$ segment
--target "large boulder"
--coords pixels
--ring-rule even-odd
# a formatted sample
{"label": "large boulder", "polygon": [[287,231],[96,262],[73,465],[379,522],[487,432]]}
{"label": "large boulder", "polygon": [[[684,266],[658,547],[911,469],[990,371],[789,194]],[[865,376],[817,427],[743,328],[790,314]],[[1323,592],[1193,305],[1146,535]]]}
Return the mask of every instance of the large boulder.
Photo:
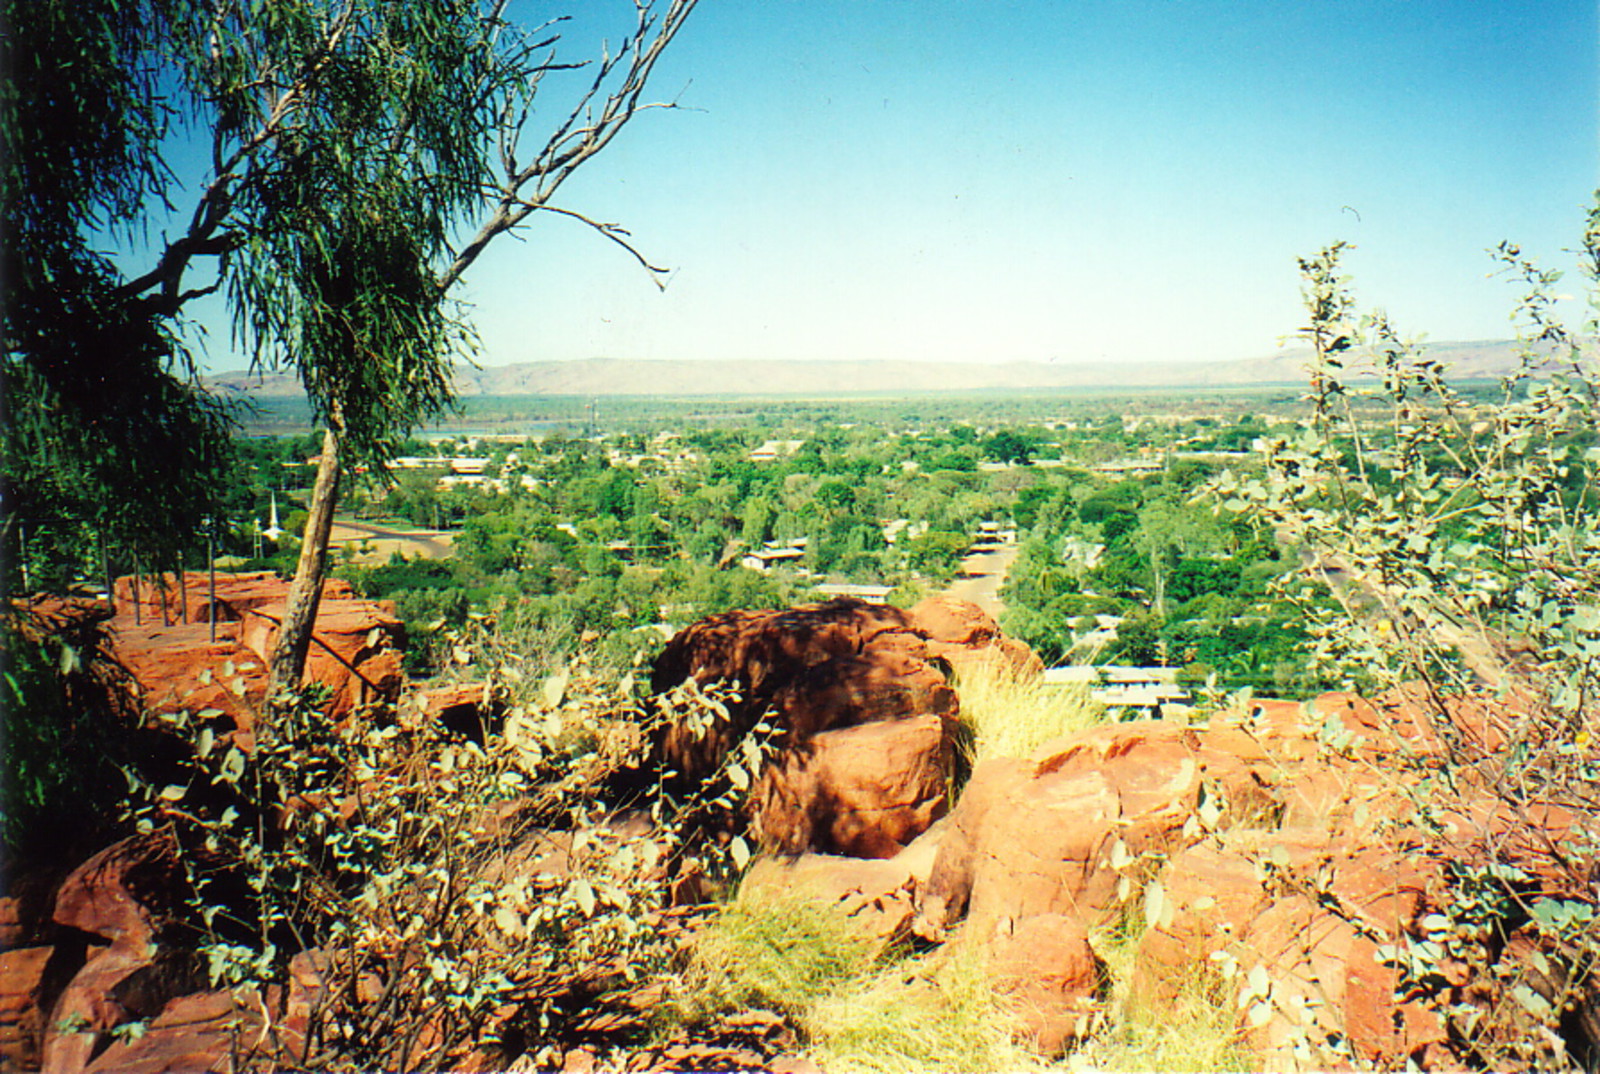
{"label": "large boulder", "polygon": [[185,712],[195,717],[202,713],[246,750],[253,749],[257,716],[265,707],[266,673],[264,660],[224,632],[213,642],[209,624],[151,625],[122,628],[122,623],[109,637],[111,658],[126,675],[119,700],[134,706],[134,716]]}
{"label": "large boulder", "polygon": [[690,680],[700,684],[722,682],[735,685],[741,694],[732,716],[742,730],[773,709],[782,728],[801,738],[830,728],[934,711],[953,712],[958,705],[942,674],[926,661],[926,641],[913,631],[909,614],[895,607],[841,597],[828,602],[774,611],[731,611],[696,622],[677,634],[658,657],[652,671],[652,689],[659,694]]}
{"label": "large boulder", "polygon": [[773,727],[776,750],[751,796],[754,828],[766,848],[792,853],[810,850],[873,857],[891,856],[940,816],[956,761],[952,745],[960,700],[947,677],[952,653],[1014,653],[1015,647],[984,612],[964,602],[940,601],[915,612],[849,598],[777,611],[732,611],[697,622],[674,637],[653,666],[652,687],[660,695],[686,684],[729,684],[738,692],[724,718],[706,723],[680,719],[664,728],[656,750],[664,765],[691,783],[716,774],[731,749],[762,719]]}
{"label": "large boulder", "polygon": [[763,770],[749,797],[752,828],[764,849],[793,854],[810,850],[861,858],[891,858],[922,833],[945,811],[953,734],[952,724],[938,714],[884,721],[821,732],[779,753]]}
{"label": "large boulder", "polygon": [[57,998],[48,1019],[42,1045],[42,1069],[48,1073],[84,1070],[116,1026],[158,1013],[168,1000],[188,990],[193,983],[182,964],[164,958],[158,943],[158,924],[174,910],[182,880],[175,839],[160,832],[127,838],[98,853],[69,874],[57,892],[53,917],[57,925],[84,935],[88,942],[87,958]]}

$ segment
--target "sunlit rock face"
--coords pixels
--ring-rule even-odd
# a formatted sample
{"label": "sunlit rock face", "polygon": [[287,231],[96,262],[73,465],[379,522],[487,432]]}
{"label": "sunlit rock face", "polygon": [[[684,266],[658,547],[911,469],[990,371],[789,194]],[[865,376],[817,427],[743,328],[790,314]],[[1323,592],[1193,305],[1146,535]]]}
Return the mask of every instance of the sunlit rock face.
{"label": "sunlit rock face", "polygon": [[660,694],[687,682],[732,684],[739,693],[726,718],[707,728],[678,723],[666,728],[658,751],[664,764],[687,779],[701,779],[718,769],[729,750],[764,717],[775,730],[778,755],[764,768],[750,798],[753,828],[764,847],[791,852],[811,850],[872,858],[893,856],[942,814],[955,761],[954,743],[959,705],[950,670],[992,660],[1026,674],[1039,672],[1039,660],[1025,645],[1005,637],[988,614],[966,602],[936,599],[909,610],[842,597],[825,603],[772,611],[732,611],[693,623],[670,642],[655,664],[651,685]]}

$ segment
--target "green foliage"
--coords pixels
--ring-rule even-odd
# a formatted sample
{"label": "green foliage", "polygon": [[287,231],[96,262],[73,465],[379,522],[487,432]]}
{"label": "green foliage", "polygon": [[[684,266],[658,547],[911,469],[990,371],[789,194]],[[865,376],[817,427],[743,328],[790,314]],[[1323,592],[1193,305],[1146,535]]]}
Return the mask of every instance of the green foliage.
{"label": "green foliage", "polygon": [[[1336,587],[1340,613],[1318,615],[1323,653],[1377,670],[1390,682],[1423,677],[1455,692],[1485,681],[1503,686],[1526,678],[1507,657],[1513,637],[1542,655],[1544,666],[1531,682],[1550,716],[1577,731],[1600,689],[1600,542],[1588,493],[1600,469],[1600,453],[1573,445],[1600,423],[1600,375],[1586,335],[1571,334],[1551,318],[1549,288],[1556,280],[1504,245],[1499,253],[1507,270],[1530,286],[1520,310],[1528,319],[1523,365],[1501,385],[1499,401],[1490,406],[1470,404],[1446,381],[1439,365],[1402,338],[1382,314],[1358,320],[1339,269],[1337,245],[1303,264],[1313,321],[1306,334],[1318,351],[1313,377],[1314,425],[1293,443],[1279,442],[1263,482],[1225,476],[1219,486],[1307,551],[1306,576],[1330,569],[1347,579]],[[1585,254],[1591,283],[1600,254],[1600,215],[1592,215]],[[1377,387],[1346,383],[1357,371],[1371,372]]]}
{"label": "green foliage", "polygon": [[[1311,665],[1301,603],[1288,601],[1270,586],[1289,567],[1272,528],[1219,509],[1203,480],[1216,464],[1203,460],[1177,459],[1161,472],[1121,480],[1080,472],[1046,471],[1018,494],[1015,518],[1032,522],[1003,590],[1005,629],[1029,643],[1047,661],[1180,665],[1204,661],[1226,689],[1250,688],[1291,696],[1324,688],[1337,678]],[[1112,616],[1125,621],[1101,629],[1091,616]],[[1311,603],[1325,599],[1326,588],[1318,586],[1309,597]],[[1102,446],[1101,432],[1082,434]]]}
{"label": "green foliage", "polygon": [[983,451],[986,458],[997,462],[1025,464],[1031,461],[1036,445],[1033,438],[1011,429],[1002,429],[989,438],[983,445]]}
{"label": "green foliage", "polygon": [[[13,592],[24,554],[32,557],[30,582],[56,579],[42,567],[74,560],[77,569],[100,558],[99,538],[107,538],[114,552],[130,546],[167,566],[196,541],[204,518],[217,510],[221,476],[229,458],[231,423],[220,402],[199,391],[165,310],[130,293],[117,266],[104,251],[107,237],[134,234],[149,199],[165,189],[166,169],[159,151],[170,116],[160,94],[166,75],[155,45],[171,27],[197,14],[184,0],[72,3],[7,1],[3,7],[5,80],[0,93],[0,206],[6,237],[1,275],[6,281],[0,387],[6,417],[1,444],[6,511],[3,555]],[[19,526],[30,526],[31,549],[20,541]]]}
{"label": "green foliage", "polygon": [[90,852],[87,842],[105,833],[121,780],[114,751],[128,736],[114,732],[114,720],[96,701],[98,686],[88,678],[97,640],[91,627],[62,634],[29,620],[25,612],[10,611],[0,618],[0,766],[0,859],[9,871],[20,860],[31,867],[43,862],[58,863],[75,850]]}
{"label": "green foliage", "polygon": [[[1221,475],[1218,490],[1283,536],[1299,554],[1286,588],[1305,595],[1308,580],[1325,580],[1333,597],[1307,609],[1319,657],[1330,668],[1384,687],[1405,684],[1444,745],[1443,768],[1413,778],[1421,853],[1445,862],[1447,890],[1408,933],[1380,946],[1379,957],[1399,973],[1398,996],[1426,998],[1446,1013],[1452,1044],[1469,1063],[1487,1068],[1554,1068],[1589,1063],[1591,1043],[1570,1020],[1600,961],[1593,877],[1598,848],[1586,820],[1553,819],[1594,817],[1600,703],[1600,522],[1592,494],[1600,468],[1591,433],[1600,423],[1600,365],[1593,348],[1600,326],[1600,204],[1589,213],[1581,254],[1590,310],[1580,331],[1567,328],[1555,317],[1555,273],[1537,268],[1508,243],[1497,250],[1503,269],[1526,288],[1518,309],[1524,343],[1521,365],[1490,394],[1464,392],[1447,382],[1442,367],[1380,313],[1362,318],[1339,266],[1343,243],[1301,261],[1309,323],[1301,335],[1312,345],[1311,420],[1298,436],[1273,443],[1264,476]],[[1466,697],[1487,706],[1506,741],[1487,751],[1461,733],[1448,709]],[[1472,787],[1470,811],[1505,818],[1497,827],[1464,819],[1452,796]],[[1470,966],[1485,991],[1471,996],[1451,983],[1460,966]]]}
{"label": "green foliage", "polygon": [[967,533],[931,530],[921,535],[911,539],[905,543],[907,558],[912,565],[937,577],[952,575],[960,556],[970,547],[971,539]]}
{"label": "green foliage", "polygon": [[[217,226],[228,230],[236,247],[224,270],[236,331],[259,362],[298,370],[318,416],[342,430],[357,455],[387,456],[393,440],[450,399],[449,358],[462,352],[467,336],[445,302],[439,279],[452,259],[451,232],[478,210],[490,171],[488,136],[506,80],[522,73],[502,64],[475,4],[458,0],[402,5],[358,4],[340,12],[317,3],[282,0],[247,18],[225,18],[177,45],[189,61],[194,89],[215,109],[217,184],[228,192]],[[315,62],[317,74],[277,95],[257,92],[262,79]],[[293,126],[284,126],[280,109],[293,108]]]}
{"label": "green foliage", "polygon": [[[533,675],[511,651],[491,643],[473,656],[505,714],[474,740],[429,727],[407,730],[372,713],[334,723],[310,696],[261,724],[251,752],[217,729],[215,711],[169,713],[155,718],[179,748],[165,766],[130,766],[126,821],[138,832],[165,833],[175,841],[187,883],[185,911],[173,924],[174,941],[185,933],[215,987],[280,983],[289,959],[302,949],[318,949],[317,971],[331,987],[313,1017],[305,1053],[284,1058],[295,1066],[331,1070],[443,1068],[498,1042],[516,1042],[512,1058],[665,971],[677,958],[677,941],[664,929],[672,877],[687,875],[723,882],[749,855],[739,839],[726,850],[700,840],[709,813],[726,810],[764,758],[762,742],[738,743],[707,783],[668,794],[658,781],[640,782],[655,721],[668,718],[709,727],[727,718],[726,693],[688,689],[649,709],[640,702],[631,677],[596,672],[581,659],[548,676]],[[241,668],[222,664],[213,673],[242,692]],[[380,997],[356,985],[363,979],[385,985]]]}
{"label": "green foliage", "polygon": [[1111,516],[1135,511],[1144,498],[1144,489],[1135,481],[1121,481],[1098,492],[1083,501],[1078,510],[1079,518],[1085,523],[1104,522]]}

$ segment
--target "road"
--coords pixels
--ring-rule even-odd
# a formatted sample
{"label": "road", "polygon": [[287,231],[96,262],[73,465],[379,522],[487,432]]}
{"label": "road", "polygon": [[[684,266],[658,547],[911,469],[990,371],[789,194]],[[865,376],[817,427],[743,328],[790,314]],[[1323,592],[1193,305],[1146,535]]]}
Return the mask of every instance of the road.
{"label": "road", "polygon": [[1389,619],[1391,628],[1408,621],[1414,621],[1413,629],[1419,628],[1437,644],[1456,650],[1463,662],[1489,690],[1500,690],[1506,686],[1508,669],[1482,623],[1460,624],[1451,620],[1439,609],[1429,615],[1419,608],[1408,611],[1402,608],[1370,571],[1355,568],[1349,561],[1330,553],[1319,554],[1303,548],[1299,551],[1301,560],[1311,570],[1319,572],[1332,593],[1350,615],[1364,617],[1370,624],[1382,619]]}
{"label": "road", "polygon": [[395,551],[408,558],[442,559],[453,555],[454,532],[393,528],[362,522],[335,519],[330,539],[330,546],[362,549],[353,556],[356,562],[368,565],[388,563]]}
{"label": "road", "polygon": [[962,571],[942,595],[972,602],[997,619],[1004,606],[999,596],[999,591],[1011,566],[1017,557],[1019,549],[1016,545],[1009,545],[996,549],[970,553],[962,559]]}

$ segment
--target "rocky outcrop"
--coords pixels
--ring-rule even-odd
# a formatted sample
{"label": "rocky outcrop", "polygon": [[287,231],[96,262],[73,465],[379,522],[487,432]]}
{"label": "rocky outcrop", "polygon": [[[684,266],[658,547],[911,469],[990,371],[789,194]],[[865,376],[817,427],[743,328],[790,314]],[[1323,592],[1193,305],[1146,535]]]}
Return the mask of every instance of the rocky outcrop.
{"label": "rocky outcrop", "polygon": [[[246,748],[253,740],[254,715],[264,702],[267,662],[275,644],[289,584],[269,572],[216,575],[214,601],[209,573],[191,572],[161,577],[165,587],[127,577],[116,581],[116,614],[109,624],[110,655],[127,673],[128,692],[137,708],[158,712],[208,712],[238,732]],[[389,603],[360,600],[343,580],[329,579],[320,602],[307,662],[306,680],[328,688],[330,711],[338,718],[369,704],[395,702],[403,687],[402,628]]]}
{"label": "rocky outcrop", "polygon": [[1403,837],[1372,840],[1310,829],[1229,831],[1179,853],[1161,876],[1163,900],[1138,950],[1132,988],[1148,1000],[1170,1000],[1198,974],[1226,967],[1239,1000],[1248,1041],[1270,1069],[1295,1069],[1328,1061],[1320,1045],[1339,1040],[1350,1058],[1384,1067],[1400,1066],[1447,1040],[1442,1017],[1426,1003],[1406,999],[1399,968],[1383,956],[1383,945],[1406,944],[1408,935],[1426,935],[1420,923],[1442,881],[1438,866]]}
{"label": "rocky outcrop", "polygon": [[210,624],[160,625],[118,629],[109,636],[110,655],[124,675],[122,681],[123,699],[135,717],[154,717],[181,712],[209,721],[247,750],[253,748],[257,718],[266,703],[266,660],[222,631],[212,642]]}
{"label": "rocky outcrop", "polygon": [[[0,1003],[0,1070],[141,1070],[224,1069],[249,1051],[239,1047],[241,1026],[260,1038],[262,1003],[240,1007],[228,994],[197,992],[205,983],[191,956],[163,943],[162,931],[185,884],[172,847],[159,830],[102,849],[59,882],[37,892],[14,885],[0,906]],[[70,637],[76,652],[94,653],[96,704],[109,692],[113,705],[150,734],[134,748],[161,756],[163,728],[186,719],[205,725],[217,742],[253,749],[257,717],[265,705],[265,669],[288,584],[267,573],[217,576],[214,603],[209,574],[167,575],[165,589],[123,577],[114,589],[116,615],[107,602],[75,597],[12,603],[17,623],[28,635]],[[307,678],[329,687],[331,714],[340,718],[369,703],[394,701],[403,685],[399,623],[387,605],[356,599],[346,582],[330,581],[316,624]],[[112,1030],[135,1021],[148,1028],[142,1038],[115,1039]]]}
{"label": "rocky outcrop", "polygon": [[[155,575],[123,576],[115,580],[113,590],[117,617],[142,625],[179,625],[210,621],[214,592],[215,616],[218,622],[239,622],[252,613],[285,599],[288,584],[271,571],[219,573],[213,577],[209,572],[167,572]],[[348,581],[331,577],[324,580],[322,600],[338,602],[359,599]]]}
{"label": "rocky outcrop", "polygon": [[[1303,702],[1258,701],[1198,725],[1160,721],[1100,726],[1051,742],[1028,757],[990,759],[974,769],[953,811],[899,857],[877,862],[811,855],[756,866],[754,890],[805,894],[886,936],[908,929],[925,940],[981,949],[1023,1036],[1047,1053],[1060,1052],[1096,1025],[1107,1004],[1090,933],[1127,918],[1147,925],[1136,951],[1128,987],[1138,1002],[1159,1009],[1199,983],[1236,1013],[1238,1038],[1264,1069],[1446,1067],[1538,1062],[1565,1047],[1576,1063],[1600,1053],[1600,986],[1590,981],[1572,929],[1596,913],[1586,856],[1600,833],[1600,813],[1533,800],[1515,806],[1495,793],[1486,766],[1507,739],[1515,705],[1491,698],[1453,698],[1440,705],[1410,688],[1369,699],[1332,693]],[[1489,905],[1521,891],[1508,918]],[[900,864],[915,853],[920,869]]]}
{"label": "rocky outcrop", "polygon": [[[1128,986],[1138,1002],[1160,1009],[1199,981],[1236,1013],[1238,1037],[1265,1069],[1507,1067],[1545,1062],[1565,1040],[1574,1066],[1600,1056],[1600,988],[1572,927],[1597,917],[1592,881],[1600,811],[1527,793],[1515,804],[1495,791],[1491,761],[1512,739],[1515,703],[1495,698],[1436,699],[1414,688],[1373,698],[1331,693],[1305,702],[1257,701],[1199,724],[1153,721],[1099,726],[1050,742],[1027,757],[990,759],[971,772],[953,810],[943,816],[956,771],[960,679],[984,670],[1030,675],[1036,665],[975,608],[940,599],[908,611],[844,600],[781,612],[734,612],[698,623],[675,638],[654,669],[657,689],[731,681],[740,692],[723,717],[672,726],[657,744],[661,758],[694,779],[712,774],[738,749],[751,831],[766,850],[744,877],[743,898],[816,900],[887,947],[913,937],[979,956],[1021,1036],[1054,1055],[1093,1031],[1109,1005],[1097,945],[1108,923],[1144,921]],[[14,889],[0,904],[0,947],[0,988],[0,1070],[237,1070],[305,1065],[303,1047],[316,998],[344,989],[321,952],[301,952],[285,980],[256,992],[220,993],[163,941],[185,879],[161,830],[110,846],[60,883],[44,928]],[[278,597],[264,578],[219,585],[215,606],[176,596],[120,611],[112,643],[143,707],[200,713],[247,746]],[[527,801],[488,809],[472,828],[507,841],[480,876],[525,893],[508,909],[521,915],[571,880],[579,845],[599,831],[526,829]],[[350,681],[400,682],[382,671],[396,633],[385,608],[335,600],[324,636],[341,656],[343,712],[362,701]],[[489,711],[491,691],[470,683],[414,699],[406,727]],[[739,1065],[686,1040],[661,1053],[663,1063]],[[765,718],[771,750],[746,752],[742,737]],[[94,606],[43,609],[92,627]],[[1489,902],[1514,890],[1513,908],[1497,917]],[[594,1057],[575,1046],[564,1053],[573,1070]],[[218,640],[194,614],[218,611]],[[651,880],[674,881],[663,853]],[[611,822],[648,828],[642,814]],[[137,1021],[143,1035],[114,1031]]]}
{"label": "rocky outcrop", "polygon": [[977,766],[950,821],[951,829],[925,888],[919,894],[918,932],[931,940],[943,938],[959,921],[970,920],[980,933],[1039,914],[1067,914],[1092,925],[1114,914],[1135,878],[1129,867],[1146,856],[1168,854],[1201,838],[1209,830],[1274,808],[1271,765],[1263,751],[1246,737],[1235,733],[1203,734],[1178,723],[1142,722],[1103,726],[1048,744],[1027,759],[1000,758]]}
{"label": "rocky outcrop", "polygon": [[[651,686],[659,694],[687,681],[735,684],[741,695],[730,716],[738,735],[771,709],[780,728],[799,739],[833,728],[932,712],[954,714],[958,703],[943,674],[928,662],[925,640],[913,630],[910,614],[891,606],[843,598],[820,604],[767,612],[733,611],[704,619],[676,634],[653,665]],[[686,761],[688,771],[703,767],[692,762],[698,747],[681,738],[668,738],[668,758],[674,762]]]}
{"label": "rocky outcrop", "polygon": [[[1047,1055],[1056,1056],[1097,1027],[1105,981],[1104,966],[1093,950],[1083,921],[1075,916],[1058,914],[1040,914],[1027,917],[986,941],[987,969],[1004,1006],[1017,1023],[1019,1036]],[[975,933],[967,942],[977,942]]]}
{"label": "rocky outcrop", "polygon": [[1003,634],[990,616],[974,603],[937,595],[920,602],[909,612],[914,632],[924,639],[927,658],[945,663],[957,678],[985,673],[999,673],[1034,679],[1043,674],[1043,661],[1024,643]]}
{"label": "rocky outcrop", "polygon": [[763,718],[776,728],[776,758],[764,768],[751,799],[752,827],[765,848],[791,853],[808,851],[891,857],[942,813],[955,761],[953,746],[959,702],[949,674],[952,668],[994,661],[1019,674],[1037,674],[1039,661],[1026,647],[1003,636],[990,616],[966,602],[937,599],[910,611],[850,598],[769,612],[732,611],[694,623],[672,639],[653,667],[652,686],[659,695],[687,683],[731,683],[739,692],[726,717],[709,727],[682,720],[665,728],[658,751],[665,765],[693,781],[715,773],[730,749]]}
{"label": "rocky outcrop", "polygon": [[56,925],[87,938],[86,958],[52,1005],[42,1043],[42,1069],[47,1072],[76,1072],[86,1068],[114,1027],[158,1013],[167,1002],[195,985],[185,967],[164,964],[157,941],[159,921],[179,884],[175,844],[169,836],[154,834],[127,838],[99,853],[72,872],[57,890],[53,918]]}

